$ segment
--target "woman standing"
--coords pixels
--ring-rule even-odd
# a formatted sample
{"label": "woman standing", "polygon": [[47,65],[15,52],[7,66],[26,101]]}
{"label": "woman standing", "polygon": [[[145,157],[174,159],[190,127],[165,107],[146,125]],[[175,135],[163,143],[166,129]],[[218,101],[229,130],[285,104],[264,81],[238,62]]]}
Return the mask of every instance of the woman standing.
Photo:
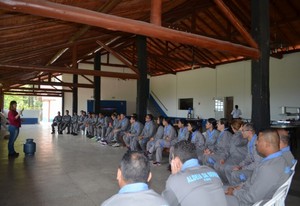
{"label": "woman standing", "polygon": [[21,110],[19,114],[16,110],[17,106],[17,102],[15,101],[11,101],[10,104],[8,115],[9,126],[8,131],[9,129],[10,135],[8,145],[8,152],[9,152],[8,156],[11,157],[17,157],[20,155],[14,149],[14,142],[15,142],[17,138],[19,133],[19,129],[21,126],[21,121],[20,116],[21,116],[24,109]]}

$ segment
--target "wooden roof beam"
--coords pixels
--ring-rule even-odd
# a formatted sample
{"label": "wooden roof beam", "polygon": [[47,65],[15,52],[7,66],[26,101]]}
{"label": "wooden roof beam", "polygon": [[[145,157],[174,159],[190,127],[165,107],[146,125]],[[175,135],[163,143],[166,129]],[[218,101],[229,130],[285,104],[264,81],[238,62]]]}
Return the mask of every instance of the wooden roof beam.
{"label": "wooden roof beam", "polygon": [[252,48],[258,48],[258,45],[254,39],[253,39],[251,35],[245,28],[239,20],[230,10],[222,0],[214,0],[214,1],[218,7],[229,20],[241,34],[248,43]]}
{"label": "wooden roof beam", "polygon": [[20,1],[12,0],[10,1],[1,1],[0,6],[4,9],[26,13],[51,18],[60,19],[66,21],[75,22],[88,25],[104,28],[111,30],[127,32],[161,39],[195,46],[213,50],[225,51],[236,55],[240,55],[256,59],[260,57],[259,49],[224,41],[203,36],[174,30],[144,22],[124,18],[79,8],[47,1],[40,1],[28,0]]}
{"label": "wooden roof beam", "polygon": [[162,0],[151,0],[151,10],[150,21],[151,23],[156,25],[161,26],[161,21],[162,5]]}
{"label": "wooden roof beam", "polygon": [[139,75],[139,72],[137,68],[132,65],[123,57],[111,48],[105,44],[98,40],[95,42],[104,48],[104,49],[108,51],[115,57],[123,63],[132,70],[138,75]]}
{"label": "wooden roof beam", "polygon": [[34,66],[36,65],[29,66],[25,65],[5,64],[1,64],[0,62],[0,70],[11,69],[25,71],[36,71],[40,72],[59,73],[72,74],[83,75],[100,76],[117,78],[132,79],[138,79],[138,75],[134,74],[126,73],[120,73],[103,71],[99,71],[83,69],[70,69],[62,67],[56,67]]}

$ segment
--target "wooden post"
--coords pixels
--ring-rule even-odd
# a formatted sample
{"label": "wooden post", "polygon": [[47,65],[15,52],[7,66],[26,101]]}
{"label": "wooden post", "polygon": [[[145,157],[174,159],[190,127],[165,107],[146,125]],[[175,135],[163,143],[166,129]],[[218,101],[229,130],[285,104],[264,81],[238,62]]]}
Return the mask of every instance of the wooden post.
{"label": "wooden post", "polygon": [[160,0],[151,0],[151,14],[150,21],[151,23],[156,25],[161,26],[161,13],[162,1]]}
{"label": "wooden post", "polygon": [[[72,112],[71,116],[72,116],[74,112],[78,113],[78,87],[73,87],[72,98]],[[77,56],[77,46],[75,45],[73,46],[72,61],[72,65],[73,69],[78,69]],[[77,74],[73,74],[73,82],[74,84],[78,84],[78,76]]]}
{"label": "wooden post", "polygon": [[149,91],[147,91],[147,38],[144,36],[137,36],[136,42],[137,48],[137,53],[138,59],[137,66],[139,70],[140,76],[140,77],[137,81],[137,94],[136,111],[138,118],[139,121],[144,122],[144,118],[147,112],[147,100],[149,95]]}
{"label": "wooden post", "polygon": [[[100,111],[100,107],[101,95],[101,81],[100,76],[94,76],[94,111],[97,115]],[[101,57],[100,52],[96,52],[94,59],[94,70],[96,71],[100,71],[101,69]]]}
{"label": "wooden post", "polygon": [[269,0],[251,0],[252,22],[252,35],[257,42],[259,46],[261,53],[261,57],[257,60],[252,60],[251,68],[252,70],[252,80],[251,84],[252,98],[252,116],[251,118],[257,131],[270,126],[270,99],[269,76],[269,60],[270,56],[269,41],[270,34],[269,15]]}

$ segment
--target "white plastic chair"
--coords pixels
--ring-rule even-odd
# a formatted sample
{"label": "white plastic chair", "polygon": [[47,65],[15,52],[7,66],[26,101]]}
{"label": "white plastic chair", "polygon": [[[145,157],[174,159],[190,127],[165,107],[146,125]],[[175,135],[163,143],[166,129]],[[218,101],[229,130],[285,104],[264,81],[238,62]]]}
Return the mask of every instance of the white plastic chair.
{"label": "white plastic chair", "polygon": [[297,164],[297,160],[296,159],[292,167],[291,168],[292,171],[296,171],[295,170]]}

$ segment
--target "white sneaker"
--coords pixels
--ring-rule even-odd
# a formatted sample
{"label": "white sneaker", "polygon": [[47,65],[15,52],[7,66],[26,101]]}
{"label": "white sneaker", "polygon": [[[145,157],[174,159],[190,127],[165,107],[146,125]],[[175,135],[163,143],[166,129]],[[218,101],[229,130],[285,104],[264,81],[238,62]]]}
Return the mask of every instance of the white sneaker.
{"label": "white sneaker", "polygon": [[103,145],[107,145],[107,142],[105,141],[100,141],[100,144]]}
{"label": "white sneaker", "polygon": [[120,144],[118,143],[116,143],[111,146],[113,147],[120,147]]}

